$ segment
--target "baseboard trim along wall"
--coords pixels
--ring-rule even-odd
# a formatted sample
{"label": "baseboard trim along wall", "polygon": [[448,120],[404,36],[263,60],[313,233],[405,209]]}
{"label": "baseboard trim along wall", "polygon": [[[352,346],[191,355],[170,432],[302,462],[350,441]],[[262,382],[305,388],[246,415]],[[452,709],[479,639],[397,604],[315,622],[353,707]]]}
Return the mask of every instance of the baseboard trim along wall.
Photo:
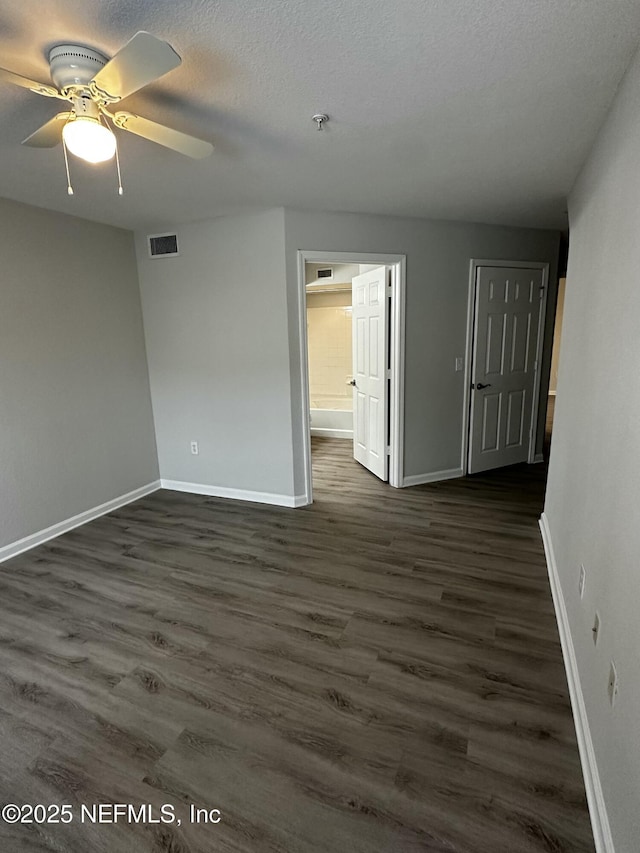
{"label": "baseboard trim along wall", "polygon": [[455,468],[424,474],[405,476],[402,482],[402,487],[408,487],[445,480],[458,478],[463,476],[463,472],[462,468]]}
{"label": "baseboard trim along wall", "polygon": [[160,482],[163,489],[215,497],[281,506],[285,507],[294,508],[306,505],[307,501],[305,495],[292,496],[252,491],[216,486],[162,479]]}
{"label": "baseboard trim along wall", "polygon": [[157,480],[72,517],[0,548],[0,562],[7,560],[89,522],[158,490],[161,482]]}
{"label": "baseboard trim along wall", "polygon": [[313,436],[329,437],[347,439],[353,440],[353,430],[343,429],[321,428],[310,427],[310,434]]}
{"label": "baseboard trim along wall", "polygon": [[541,451],[540,453],[536,453],[534,457],[533,464],[536,464],[544,462],[544,455]]}
{"label": "baseboard trim along wall", "polygon": [[545,552],[549,578],[561,643],[578,743],[595,845],[597,853],[615,853],[606,807],[596,761],[577,664],[566,608],[558,573],[547,517],[544,512],[539,521]]}

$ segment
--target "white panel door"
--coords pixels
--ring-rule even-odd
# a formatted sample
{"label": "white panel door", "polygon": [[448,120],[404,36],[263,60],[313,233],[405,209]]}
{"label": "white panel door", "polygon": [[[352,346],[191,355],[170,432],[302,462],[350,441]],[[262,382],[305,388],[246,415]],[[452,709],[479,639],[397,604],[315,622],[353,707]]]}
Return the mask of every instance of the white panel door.
{"label": "white panel door", "polygon": [[386,481],[388,476],[387,436],[388,432],[388,383],[387,372],[389,301],[387,293],[388,269],[383,266],[356,277],[352,281],[353,364],[354,458],[379,478]]}
{"label": "white panel door", "polygon": [[533,413],[533,402],[537,368],[536,355],[543,291],[543,273],[541,269],[478,267],[476,282],[469,448],[469,474],[528,460]]}

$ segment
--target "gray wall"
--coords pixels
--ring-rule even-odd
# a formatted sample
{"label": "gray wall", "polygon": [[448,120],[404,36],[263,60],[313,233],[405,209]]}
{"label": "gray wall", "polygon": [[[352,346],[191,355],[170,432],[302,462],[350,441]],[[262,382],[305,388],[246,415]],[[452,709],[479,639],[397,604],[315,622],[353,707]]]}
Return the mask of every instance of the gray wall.
{"label": "gray wall", "polygon": [[[557,232],[446,222],[339,213],[319,214],[288,210],[285,214],[287,277],[290,318],[292,397],[292,419],[297,462],[301,462],[302,426],[298,355],[297,302],[297,250],[407,254],[406,384],[405,397],[405,477],[460,467],[463,407],[463,374],[454,371],[455,357],[464,355],[465,349],[470,258],[549,262],[550,266],[549,310],[552,315],[555,302],[556,273],[559,239]],[[546,396],[550,359],[552,331],[549,327],[545,344],[545,361],[542,368],[545,382],[542,392]],[[296,464],[296,490],[302,491],[303,469]],[[542,447],[543,430],[539,430],[539,451]],[[544,406],[539,421],[544,424]]]}
{"label": "gray wall", "polygon": [[[144,234],[137,234],[137,250],[161,478],[201,485],[292,496],[293,486],[289,361],[284,248],[284,215],[281,209],[246,216],[215,219],[178,228],[180,257],[150,260]],[[190,440],[199,441],[199,456],[190,455]]]}
{"label": "gray wall", "polygon": [[[463,374],[454,372],[455,357],[464,355],[470,258],[548,261],[551,277],[550,311],[555,301],[556,265],[559,235],[554,232],[348,214],[316,214],[276,209],[250,215],[216,219],[179,227],[180,257],[159,260],[148,258],[145,234],[137,234],[137,251],[160,470],[164,479],[226,489],[236,489],[290,497],[304,494],[302,411],[298,327],[297,249],[407,254],[407,349],[405,437],[406,475],[430,473],[461,466]],[[199,441],[200,456],[191,456],[189,441]],[[548,352],[543,372],[548,375],[551,335],[549,329]]]}
{"label": "gray wall", "polygon": [[0,255],[2,262],[0,301],[0,548],[156,480],[158,473],[133,241],[131,233],[0,199]]}
{"label": "gray wall", "polygon": [[[640,450],[640,60],[637,56],[620,88],[611,111],[570,200],[570,246],[554,430],[545,511],[562,586],[595,753],[617,852],[638,851],[640,832],[640,684],[638,657],[640,650]],[[611,708],[606,694],[610,659],[615,659],[621,686],[615,708]],[[594,647],[590,631],[596,608],[601,618],[600,642]],[[586,566],[586,587],[582,601],[578,595],[579,564]]]}

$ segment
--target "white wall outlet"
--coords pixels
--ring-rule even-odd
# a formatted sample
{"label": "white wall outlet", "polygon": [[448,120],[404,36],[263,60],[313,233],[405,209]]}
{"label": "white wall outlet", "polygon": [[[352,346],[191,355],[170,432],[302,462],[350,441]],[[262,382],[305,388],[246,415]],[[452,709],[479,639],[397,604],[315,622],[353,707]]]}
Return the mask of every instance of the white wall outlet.
{"label": "white wall outlet", "polygon": [[463,370],[463,357],[456,357],[455,362],[455,372],[459,372]]}
{"label": "white wall outlet", "polygon": [[197,441],[192,441],[190,442],[190,446],[191,454],[194,455],[198,455],[199,453],[199,446]]}
{"label": "white wall outlet", "polygon": [[586,577],[586,573],[585,568],[582,563],[580,567],[579,578],[579,594],[581,599],[584,594],[585,583]]}
{"label": "white wall outlet", "polygon": [[594,645],[597,645],[599,635],[600,627],[600,618],[598,612],[596,612],[594,617],[594,621],[592,630],[592,634]]}
{"label": "white wall outlet", "polygon": [[610,663],[610,668],[608,684],[608,694],[610,703],[612,707],[614,706],[618,691],[618,674],[613,659]]}

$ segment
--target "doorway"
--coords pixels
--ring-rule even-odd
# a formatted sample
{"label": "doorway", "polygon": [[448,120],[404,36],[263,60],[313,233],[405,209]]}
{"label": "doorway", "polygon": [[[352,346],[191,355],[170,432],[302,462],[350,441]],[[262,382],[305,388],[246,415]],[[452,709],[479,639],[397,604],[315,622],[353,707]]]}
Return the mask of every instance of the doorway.
{"label": "doorway", "polygon": [[[405,255],[393,255],[298,251],[299,319],[305,470],[305,496],[308,503],[312,503],[311,432],[353,440],[353,458],[381,479],[396,487],[402,486],[404,367]],[[318,297],[322,297],[335,314],[336,325],[344,330],[347,319],[350,324],[352,360],[347,369],[336,364],[331,383],[329,365],[325,364],[324,376],[312,362],[310,343],[317,352],[319,341],[318,328],[308,329],[308,305],[313,312],[321,306]],[[332,285],[346,285],[345,276],[340,274],[348,264],[352,269],[348,290],[353,289],[351,305],[345,305],[347,288]],[[345,348],[344,334],[342,344],[335,349]],[[334,361],[340,356],[336,351]]]}
{"label": "doorway", "polygon": [[463,471],[472,474],[519,463],[535,461],[542,353],[549,268],[548,264],[535,262],[481,261],[473,260],[471,266],[468,320],[464,442],[463,447]]}

